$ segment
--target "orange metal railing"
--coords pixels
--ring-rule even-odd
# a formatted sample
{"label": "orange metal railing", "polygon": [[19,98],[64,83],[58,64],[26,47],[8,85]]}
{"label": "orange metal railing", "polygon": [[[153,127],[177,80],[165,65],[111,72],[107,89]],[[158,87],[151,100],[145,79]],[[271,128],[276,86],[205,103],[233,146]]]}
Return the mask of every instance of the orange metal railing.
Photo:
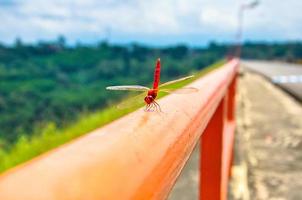
{"label": "orange metal railing", "polygon": [[48,200],[101,199],[110,200],[119,199],[162,199],[166,198],[197,142],[201,137],[200,198],[208,200],[213,199],[226,199],[228,180],[232,158],[232,151],[235,125],[234,120],[234,98],[238,60],[234,59],[215,71],[189,85],[200,89],[196,93],[181,95],[173,94],[159,100],[163,113],[145,112],[141,109],[71,142],[34,159],[7,172],[0,177],[0,200],[38,199]]}

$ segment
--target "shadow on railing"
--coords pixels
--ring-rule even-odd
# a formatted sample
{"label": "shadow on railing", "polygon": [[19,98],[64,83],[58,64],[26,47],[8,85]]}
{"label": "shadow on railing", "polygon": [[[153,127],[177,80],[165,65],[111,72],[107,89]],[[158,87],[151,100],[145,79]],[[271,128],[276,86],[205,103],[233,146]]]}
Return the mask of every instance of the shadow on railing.
{"label": "shadow on railing", "polygon": [[45,200],[52,199],[60,200],[89,199],[106,199],[163,199],[167,197],[176,180],[197,142],[201,137],[200,198],[208,200],[213,199],[226,199],[228,178],[230,173],[235,125],[234,118],[234,100],[238,60],[234,59],[223,66],[189,85],[198,88],[198,92],[185,95],[173,94],[159,100],[163,113],[151,112],[145,112],[141,109],[60,147],[34,159],[3,174],[0,178],[0,200],[27,199],[41,199]]}

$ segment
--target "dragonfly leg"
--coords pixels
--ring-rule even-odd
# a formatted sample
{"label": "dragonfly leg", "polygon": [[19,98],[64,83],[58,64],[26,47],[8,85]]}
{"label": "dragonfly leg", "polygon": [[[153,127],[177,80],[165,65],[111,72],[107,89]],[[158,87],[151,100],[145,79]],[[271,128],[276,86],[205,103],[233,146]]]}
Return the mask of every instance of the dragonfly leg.
{"label": "dragonfly leg", "polygon": [[150,110],[152,112],[156,109],[155,105],[153,104],[155,103],[151,103]]}
{"label": "dragonfly leg", "polygon": [[147,104],[145,108],[145,111],[148,111],[150,107],[150,104]]}
{"label": "dragonfly leg", "polygon": [[151,104],[147,104],[145,110],[147,112],[154,111],[152,110],[154,106],[151,102]]}
{"label": "dragonfly leg", "polygon": [[152,102],[152,103],[154,107],[154,111],[158,112],[156,111],[158,111],[158,107],[156,103],[154,102]]}
{"label": "dragonfly leg", "polygon": [[157,111],[162,112],[160,105],[155,101],[153,101]]}
{"label": "dragonfly leg", "polygon": [[151,103],[146,105],[145,110],[147,112],[151,112],[155,111],[162,112],[162,111],[159,104],[155,101],[154,101]]}

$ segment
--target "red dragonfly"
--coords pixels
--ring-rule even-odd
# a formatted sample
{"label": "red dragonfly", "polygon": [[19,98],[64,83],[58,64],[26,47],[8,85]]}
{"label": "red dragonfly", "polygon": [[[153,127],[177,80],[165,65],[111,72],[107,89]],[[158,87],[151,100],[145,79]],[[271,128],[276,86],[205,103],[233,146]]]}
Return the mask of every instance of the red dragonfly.
{"label": "red dragonfly", "polygon": [[[159,85],[160,81],[160,72],[161,66],[160,59],[158,59],[155,66],[154,77],[153,88],[149,88],[144,86],[136,85],[129,85],[113,86],[109,86],[105,88],[108,90],[117,90],[138,91],[144,91],[148,93],[146,94],[144,93],[145,97],[144,100],[146,104],[146,111],[152,111],[157,110],[161,111],[160,105],[155,101],[156,97],[158,96],[158,92],[164,92],[169,93],[174,92],[178,94],[182,94],[195,92],[198,91],[196,88],[190,87],[176,89],[174,88],[167,88],[169,85],[189,79],[195,77],[192,75],[181,78],[171,81]],[[125,105],[132,104],[130,100],[129,102],[123,103],[118,107],[129,107]],[[137,99],[137,97],[141,97],[141,95],[140,95],[135,98],[132,99]]]}

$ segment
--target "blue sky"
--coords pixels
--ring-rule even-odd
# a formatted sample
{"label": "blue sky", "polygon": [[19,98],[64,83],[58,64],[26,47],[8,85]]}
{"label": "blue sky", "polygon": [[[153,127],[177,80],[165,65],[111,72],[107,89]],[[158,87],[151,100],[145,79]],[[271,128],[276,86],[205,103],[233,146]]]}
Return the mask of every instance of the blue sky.
{"label": "blue sky", "polygon": [[[237,12],[239,5],[249,1],[239,0],[145,0],[52,0],[47,1],[39,0],[0,0],[0,42],[13,43],[16,37],[20,37],[25,42],[35,42],[41,40],[55,40],[60,33],[65,36],[69,45],[77,42],[86,43],[93,43],[107,37],[112,43],[129,43],[134,41],[154,45],[165,45],[183,43],[197,46],[206,44],[212,40],[223,42],[233,42],[237,24]],[[262,40],[269,41],[302,40],[302,0],[294,0],[278,1],[274,0],[262,0],[257,8],[245,11],[244,28],[244,39],[256,41]]]}

